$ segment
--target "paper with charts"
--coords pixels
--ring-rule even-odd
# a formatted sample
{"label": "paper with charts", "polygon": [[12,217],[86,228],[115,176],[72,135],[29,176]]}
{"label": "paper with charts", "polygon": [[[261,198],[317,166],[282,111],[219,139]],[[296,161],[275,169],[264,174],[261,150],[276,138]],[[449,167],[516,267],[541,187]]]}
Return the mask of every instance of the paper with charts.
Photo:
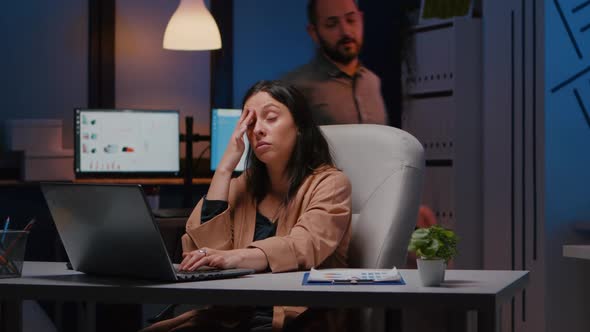
{"label": "paper with charts", "polygon": [[400,281],[402,278],[395,266],[393,269],[354,269],[350,268],[336,269],[321,269],[319,270],[312,268],[309,273],[308,282],[332,282],[336,283],[340,282],[347,283],[361,283],[365,282],[367,283],[390,282]]}

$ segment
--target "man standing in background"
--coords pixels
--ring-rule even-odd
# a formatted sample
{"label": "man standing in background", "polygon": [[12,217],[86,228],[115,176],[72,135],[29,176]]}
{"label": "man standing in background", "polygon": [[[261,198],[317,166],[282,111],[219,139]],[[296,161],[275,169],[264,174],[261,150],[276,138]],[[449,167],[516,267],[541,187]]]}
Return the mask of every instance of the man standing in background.
{"label": "man standing in background", "polygon": [[[319,125],[367,123],[390,125],[381,91],[381,82],[378,76],[360,63],[359,56],[363,42],[363,14],[358,8],[354,0],[309,0],[307,7],[308,26],[307,31],[318,47],[315,57],[308,63],[288,73],[283,79],[296,85],[305,95],[311,108],[314,118]],[[433,211],[427,205],[421,205],[416,228],[425,228],[438,223]],[[409,255],[407,267],[416,267],[415,257]]]}
{"label": "man standing in background", "polygon": [[283,79],[296,85],[304,94],[308,100],[315,120],[319,125],[360,123],[389,124],[382,95],[380,79],[375,74],[360,63],[359,56],[363,41],[363,14],[358,8],[354,0],[309,0],[307,9],[308,21],[307,31],[318,47],[315,57],[308,63],[287,74]]}

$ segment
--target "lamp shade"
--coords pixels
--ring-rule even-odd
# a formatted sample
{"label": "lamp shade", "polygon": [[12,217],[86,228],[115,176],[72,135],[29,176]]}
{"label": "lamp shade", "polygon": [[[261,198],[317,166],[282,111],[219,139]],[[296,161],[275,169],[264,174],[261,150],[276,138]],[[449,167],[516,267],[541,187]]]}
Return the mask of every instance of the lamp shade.
{"label": "lamp shade", "polygon": [[181,0],[179,5],[170,20],[164,33],[163,48],[173,50],[212,50],[221,48],[221,39],[218,27],[213,17],[205,5],[203,0]]}

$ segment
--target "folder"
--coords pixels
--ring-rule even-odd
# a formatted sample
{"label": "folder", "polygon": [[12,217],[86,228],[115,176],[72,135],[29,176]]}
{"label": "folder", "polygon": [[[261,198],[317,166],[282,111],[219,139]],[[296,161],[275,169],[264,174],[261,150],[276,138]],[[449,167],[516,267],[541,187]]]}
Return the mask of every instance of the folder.
{"label": "folder", "polygon": [[403,278],[395,267],[392,269],[324,269],[319,270],[312,268],[309,272],[305,272],[303,278],[302,285],[405,285]]}

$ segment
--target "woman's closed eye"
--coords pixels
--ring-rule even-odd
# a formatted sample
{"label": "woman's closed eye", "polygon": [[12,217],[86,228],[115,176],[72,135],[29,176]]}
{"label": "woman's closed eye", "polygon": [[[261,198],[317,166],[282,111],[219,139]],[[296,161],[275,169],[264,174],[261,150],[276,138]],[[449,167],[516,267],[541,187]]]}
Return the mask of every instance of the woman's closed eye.
{"label": "woman's closed eye", "polygon": [[267,112],[264,117],[266,121],[273,121],[277,119],[278,118],[278,114],[275,112]]}

